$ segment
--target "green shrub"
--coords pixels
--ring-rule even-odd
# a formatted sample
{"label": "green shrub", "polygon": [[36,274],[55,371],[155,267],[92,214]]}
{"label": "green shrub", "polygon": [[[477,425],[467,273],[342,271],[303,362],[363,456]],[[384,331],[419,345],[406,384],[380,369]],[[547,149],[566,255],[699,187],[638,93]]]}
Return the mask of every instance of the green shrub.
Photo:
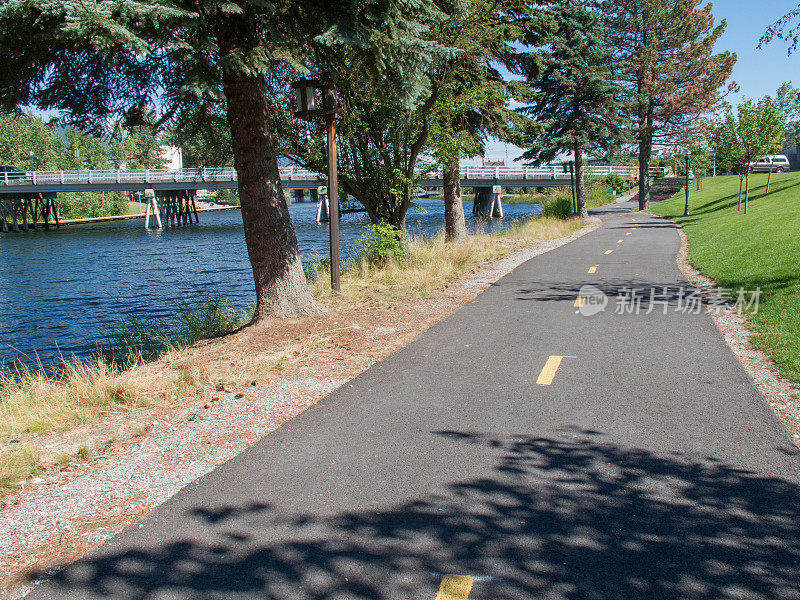
{"label": "green shrub", "polygon": [[567,218],[573,214],[573,204],[571,195],[564,194],[560,194],[544,203],[542,209],[542,215],[544,216],[562,218]]}
{"label": "green shrub", "polygon": [[240,202],[238,190],[220,189],[215,191],[213,198],[214,203],[223,204],[231,206],[239,206]]}
{"label": "green shrub", "polygon": [[604,184],[610,187],[619,195],[626,191],[628,187],[628,183],[626,179],[617,173],[610,173],[603,181]]}
{"label": "green shrub", "polygon": [[404,232],[386,223],[366,225],[363,235],[355,242],[358,258],[372,265],[381,265],[391,260],[399,260],[406,256],[408,250]]}

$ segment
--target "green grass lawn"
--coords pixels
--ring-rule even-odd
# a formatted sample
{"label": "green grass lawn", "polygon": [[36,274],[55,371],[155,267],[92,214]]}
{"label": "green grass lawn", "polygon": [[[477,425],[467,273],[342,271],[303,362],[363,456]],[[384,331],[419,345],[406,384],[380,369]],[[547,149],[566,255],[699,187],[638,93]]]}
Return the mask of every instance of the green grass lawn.
{"label": "green grass lawn", "polygon": [[749,318],[752,329],[756,332],[752,339],[755,346],[766,351],[778,365],[782,374],[796,381],[800,378],[800,173],[773,174],[770,195],[765,195],[767,175],[753,175],[750,179],[751,192],[748,214],[736,210],[739,181],[737,176],[705,178],[702,191],[690,190],[690,217],[683,216],[685,196],[683,191],[651,208],[653,213],[669,218],[682,225],[689,239],[689,257],[692,264],[724,288],[754,290],[759,286],[762,291],[757,314],[751,314]]}

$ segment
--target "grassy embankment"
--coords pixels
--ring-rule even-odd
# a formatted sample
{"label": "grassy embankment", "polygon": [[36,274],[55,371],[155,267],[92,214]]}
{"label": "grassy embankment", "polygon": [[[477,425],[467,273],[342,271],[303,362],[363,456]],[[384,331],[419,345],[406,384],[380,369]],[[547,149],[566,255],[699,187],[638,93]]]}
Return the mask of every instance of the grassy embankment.
{"label": "grassy embankment", "polygon": [[[269,380],[286,369],[314,357],[326,344],[325,336],[299,340],[276,347],[254,349],[226,348],[227,340],[190,347],[196,339],[218,337],[245,323],[248,318],[217,298],[204,301],[199,307],[179,307],[176,318],[169,323],[127,322],[119,328],[114,339],[91,365],[65,364],[59,376],[22,369],[13,375],[0,376],[0,494],[48,465],[65,467],[72,461],[89,457],[90,449],[83,447],[44,456],[32,447],[33,436],[49,436],[82,428],[133,410],[168,409],[184,404],[210,385],[242,386],[249,382]],[[524,221],[500,235],[471,236],[466,242],[446,245],[441,237],[410,241],[405,258],[372,265],[366,260],[354,261],[342,277],[342,296],[333,296],[329,289],[327,269],[317,269],[311,286],[318,299],[332,310],[385,306],[428,296],[488,259],[496,258],[536,241],[557,238],[573,233],[584,224],[579,220],[541,217]],[[157,357],[156,362],[144,362]]]}
{"label": "grassy embankment", "polygon": [[800,173],[773,174],[769,195],[765,194],[768,175],[753,175],[750,179],[750,201],[747,215],[736,210],[739,181],[737,175],[705,179],[702,192],[692,189],[690,197],[690,216],[682,217],[685,197],[682,192],[652,208],[653,212],[671,219],[682,225],[689,241],[689,259],[693,265],[723,288],[753,290],[759,287],[762,291],[757,313],[749,315],[748,321],[755,334],[751,339],[755,346],[767,352],[778,366],[783,375],[795,381],[800,381],[800,262]]}

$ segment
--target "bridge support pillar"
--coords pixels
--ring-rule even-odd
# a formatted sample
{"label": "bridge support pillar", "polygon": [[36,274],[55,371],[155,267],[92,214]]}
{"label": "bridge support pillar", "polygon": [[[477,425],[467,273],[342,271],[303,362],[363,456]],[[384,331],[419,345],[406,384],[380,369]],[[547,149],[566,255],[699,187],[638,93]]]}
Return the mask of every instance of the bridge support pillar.
{"label": "bridge support pillar", "polygon": [[148,208],[145,221],[145,227],[148,228],[149,216],[151,209],[156,217],[158,227],[165,225],[184,225],[191,224],[194,218],[195,223],[199,222],[195,198],[196,190],[160,190],[156,192],[145,190],[153,193],[152,208],[150,199],[148,203]]}
{"label": "bridge support pillar", "polygon": [[50,230],[51,217],[54,221],[54,225],[58,227],[59,223],[55,199],[57,194],[53,193],[47,194],[35,193],[18,196],[8,195],[0,195],[0,231],[6,233],[10,231],[17,232],[21,231],[26,232],[32,230],[37,231],[40,225],[44,225],[45,229]]}
{"label": "bridge support pillar", "polygon": [[318,223],[329,222],[330,220],[330,207],[328,198],[328,194],[322,194],[318,196],[320,197],[317,208],[317,213],[316,220]]}
{"label": "bridge support pillar", "polygon": [[162,223],[158,203],[153,189],[146,189],[144,194],[147,199],[147,205],[145,217],[145,229],[149,228],[151,212],[155,217],[156,227],[160,229],[162,228]]}
{"label": "bridge support pillar", "polygon": [[503,217],[503,210],[501,196],[502,186],[495,186],[491,187],[478,187],[474,188],[475,196],[473,203],[473,214],[477,216],[492,217]]}

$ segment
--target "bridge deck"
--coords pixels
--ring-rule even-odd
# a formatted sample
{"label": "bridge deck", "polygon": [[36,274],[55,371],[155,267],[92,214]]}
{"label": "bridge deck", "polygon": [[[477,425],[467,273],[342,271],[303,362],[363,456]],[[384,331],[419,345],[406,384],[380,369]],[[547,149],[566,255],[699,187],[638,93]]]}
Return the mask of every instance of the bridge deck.
{"label": "bridge deck", "polygon": [[[77,171],[30,172],[20,176],[6,173],[0,178],[0,195],[17,196],[21,194],[49,194],[63,192],[167,190],[234,189],[239,186],[234,168],[216,168],[212,169],[154,170]],[[566,186],[570,183],[570,173],[564,173],[561,166],[543,167],[465,167],[462,171],[461,185],[465,187],[485,187],[496,185],[511,187],[543,187]],[[308,170],[292,167],[280,168],[283,187],[289,189],[312,189],[326,183],[326,176]],[[635,178],[638,172],[636,167],[622,166],[596,166],[587,168],[587,174],[602,177],[612,173]],[[442,172],[429,172],[424,174],[419,184],[423,187],[442,187]]]}

